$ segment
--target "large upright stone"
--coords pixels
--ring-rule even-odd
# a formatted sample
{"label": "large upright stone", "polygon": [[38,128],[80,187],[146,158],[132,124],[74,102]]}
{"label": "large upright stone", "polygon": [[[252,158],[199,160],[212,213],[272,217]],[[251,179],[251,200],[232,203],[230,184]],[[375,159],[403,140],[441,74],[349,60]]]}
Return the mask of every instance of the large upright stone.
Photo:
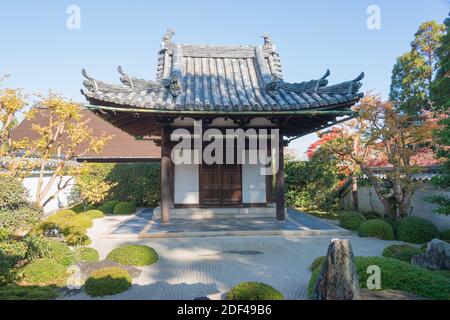
{"label": "large upright stone", "polygon": [[314,288],[314,298],[317,300],[359,300],[359,281],[351,245],[349,240],[333,239],[328,249],[327,255]]}
{"label": "large upright stone", "polygon": [[438,239],[434,239],[428,243],[426,252],[422,254],[416,255],[412,257],[411,263],[418,266],[432,270],[450,270],[450,244],[444,241]]}

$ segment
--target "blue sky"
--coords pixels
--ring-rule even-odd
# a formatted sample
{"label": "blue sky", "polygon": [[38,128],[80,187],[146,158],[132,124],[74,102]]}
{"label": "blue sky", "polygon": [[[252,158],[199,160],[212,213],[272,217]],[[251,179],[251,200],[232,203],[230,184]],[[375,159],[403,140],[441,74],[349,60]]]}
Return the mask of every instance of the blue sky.
{"label": "blue sky", "polygon": [[[51,89],[79,102],[85,101],[80,92],[82,78],[80,71],[84,67],[96,78],[112,82],[118,82],[117,66],[122,65],[128,73],[148,79],[154,79],[156,64],[156,56],[162,36],[168,27],[177,31],[173,41],[180,43],[205,44],[262,44],[261,34],[269,32],[281,55],[285,81],[298,82],[320,77],[328,67],[331,71],[330,83],[354,79],[362,70],[366,74],[362,91],[371,90],[386,96],[389,90],[391,70],[397,56],[408,50],[414,33],[422,22],[430,20],[443,21],[450,9],[449,0],[344,0],[340,1],[244,0],[209,1],[205,0],[135,1],[78,0],[68,1],[43,0],[37,1],[14,0],[0,2],[0,74],[8,73],[12,76],[3,86],[24,88],[28,92],[46,92]],[[78,5],[81,10],[81,30],[69,30],[66,26],[67,17],[66,8],[72,4]],[[369,5],[377,5],[381,11],[381,30],[369,30],[365,24],[368,17],[366,10]],[[310,135],[295,142],[292,146],[302,154],[310,143],[314,141],[316,135]]]}

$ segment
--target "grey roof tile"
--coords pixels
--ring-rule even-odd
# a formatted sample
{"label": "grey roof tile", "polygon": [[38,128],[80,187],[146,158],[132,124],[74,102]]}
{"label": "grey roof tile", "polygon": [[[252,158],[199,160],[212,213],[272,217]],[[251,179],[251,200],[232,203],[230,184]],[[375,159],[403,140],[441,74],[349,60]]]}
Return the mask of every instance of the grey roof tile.
{"label": "grey roof tile", "polygon": [[226,111],[262,111],[281,110],[285,111],[324,107],[355,102],[363,96],[359,91],[363,74],[353,80],[328,86],[329,70],[321,79],[289,84],[283,80],[280,58],[268,35],[264,37],[266,43],[262,46],[228,46],[182,45],[171,43],[172,34],[168,32],[163,40],[163,48],[158,55],[156,81],[145,80],[130,76],[119,67],[120,78],[122,85],[109,84],[92,78],[83,70],[85,89],[81,91],[92,104],[110,103],[126,107],[144,108],[165,110]]}

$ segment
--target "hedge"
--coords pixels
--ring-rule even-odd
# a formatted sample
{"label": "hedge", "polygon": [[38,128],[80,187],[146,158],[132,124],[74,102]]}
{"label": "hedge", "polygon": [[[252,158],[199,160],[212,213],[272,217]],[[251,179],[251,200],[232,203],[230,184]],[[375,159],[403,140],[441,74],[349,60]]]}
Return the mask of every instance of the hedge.
{"label": "hedge", "polygon": [[[117,200],[123,202],[132,202],[138,206],[147,207],[157,207],[160,197],[160,165],[156,163],[115,164],[96,164],[83,164],[87,168],[82,176],[78,178],[88,181],[105,181],[116,185],[108,193],[106,200]],[[79,189],[79,185],[72,189],[72,198],[77,200]],[[113,212],[106,212],[105,213],[110,214]],[[102,205],[101,210],[105,209]]]}
{"label": "hedge", "polygon": [[[356,257],[355,261],[359,278],[359,283],[361,288],[366,288],[367,279],[371,275],[366,272],[369,266],[376,265],[380,267],[382,273],[381,290],[400,290],[412,293],[421,297],[432,299],[446,300],[450,299],[450,279],[438,273],[414,266],[406,262],[395,259],[380,257]],[[321,268],[317,267],[312,274],[308,286],[308,293],[311,298],[316,281],[320,272]]]}
{"label": "hedge", "polygon": [[121,201],[114,200],[110,200],[112,201],[108,201],[102,205],[102,206],[98,208],[105,214],[112,214],[116,205]]}
{"label": "hedge", "polygon": [[118,263],[122,265],[129,266],[145,266],[153,264],[158,262],[158,256],[156,252],[153,248],[141,245],[127,245],[119,247],[113,250],[108,254],[107,259]]}
{"label": "hedge", "polygon": [[362,223],[366,220],[364,216],[360,213],[359,212],[347,211],[342,211],[344,212],[340,212],[339,221],[340,222],[340,226],[349,230],[358,230],[358,229]]}
{"label": "hedge", "polygon": [[423,252],[421,249],[408,245],[393,245],[386,247],[383,251],[382,255],[387,258],[393,258],[401,260],[410,263],[411,261],[412,256],[419,254]]}
{"label": "hedge", "polygon": [[92,220],[98,219],[104,217],[104,213],[100,210],[90,210],[86,212],[80,214],[81,216],[85,216],[91,219]]}
{"label": "hedge", "polygon": [[113,212],[114,215],[125,215],[132,214],[136,212],[136,208],[133,203],[129,202],[121,202],[117,204],[114,209]]}
{"label": "hedge", "polygon": [[34,261],[30,263],[23,268],[21,272],[22,277],[21,282],[22,285],[26,285],[45,286],[53,285],[61,287],[65,285],[67,277],[66,268],[62,265],[51,259],[46,258],[42,258]]}
{"label": "hedge", "polygon": [[361,224],[359,228],[359,235],[363,237],[372,237],[384,240],[395,240],[393,229],[390,224],[380,219],[375,219],[373,220],[369,220]]}
{"label": "hedge", "polygon": [[421,244],[430,241],[438,235],[438,231],[435,225],[430,222],[426,220],[414,217],[408,217],[401,220],[399,225],[398,232],[398,239],[405,242]]}
{"label": "hedge", "polygon": [[257,282],[242,282],[234,287],[228,292],[227,296],[227,300],[284,300],[284,296],[277,290],[270,286],[266,284]]}
{"label": "hedge", "polygon": [[117,267],[110,267],[96,270],[91,273],[85,283],[84,290],[92,297],[113,295],[118,294],[127,290],[131,287],[132,281],[131,277],[127,271],[121,268]]}

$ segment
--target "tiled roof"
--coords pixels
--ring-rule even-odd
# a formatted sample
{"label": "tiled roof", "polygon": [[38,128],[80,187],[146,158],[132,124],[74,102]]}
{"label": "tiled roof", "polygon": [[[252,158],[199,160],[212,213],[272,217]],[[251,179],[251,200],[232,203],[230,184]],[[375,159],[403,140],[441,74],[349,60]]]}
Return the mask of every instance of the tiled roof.
{"label": "tiled roof", "polygon": [[91,103],[96,105],[105,103],[129,107],[162,110],[219,111],[285,111],[327,107],[354,103],[361,98],[362,94],[358,92],[361,86],[360,80],[364,77],[363,73],[353,80],[328,86],[329,71],[320,79],[297,83],[288,83],[283,81],[281,64],[278,53],[269,36],[264,36],[264,46],[228,46],[182,45],[173,43],[171,39],[174,32],[168,31],[163,40],[162,48],[158,56],[158,68],[155,82],[128,76],[119,66],[121,85],[110,84],[91,78],[84,69],[83,74],[87,79],[84,83],[85,89],[81,91]]}

